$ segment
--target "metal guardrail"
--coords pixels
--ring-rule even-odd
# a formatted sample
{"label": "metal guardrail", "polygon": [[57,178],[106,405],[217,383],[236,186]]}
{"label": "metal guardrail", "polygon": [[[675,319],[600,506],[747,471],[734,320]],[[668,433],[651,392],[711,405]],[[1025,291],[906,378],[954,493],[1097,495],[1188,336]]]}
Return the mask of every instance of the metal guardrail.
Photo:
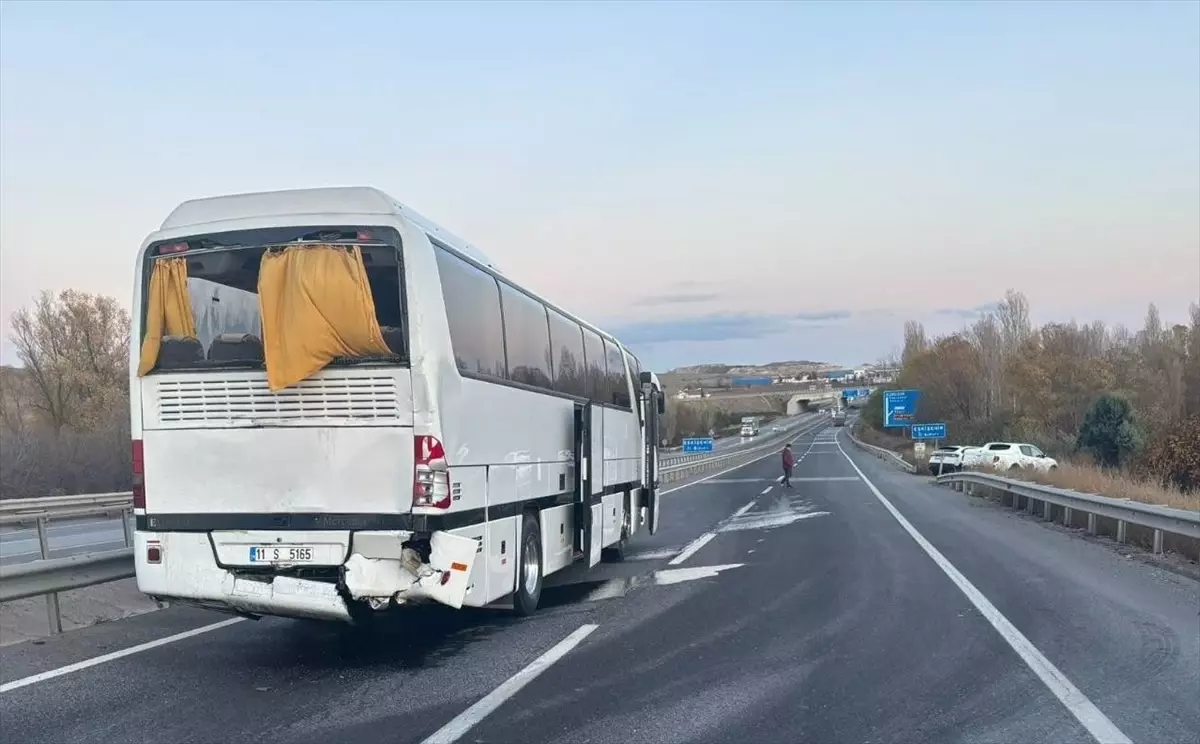
{"label": "metal guardrail", "polygon": [[[41,559],[26,563],[0,567],[0,602],[45,595],[51,633],[62,633],[58,592],[135,577],[130,516],[132,509],[132,492],[114,493],[0,501],[0,524],[35,523],[40,546]],[[115,511],[122,513],[127,548],[117,550],[55,558],[50,557],[47,524],[50,520],[111,513]],[[735,467],[739,460],[748,463],[760,458],[799,435],[824,423],[826,417],[818,415],[751,446],[737,447],[721,453],[707,453],[679,458],[671,464],[660,467],[660,478],[663,483],[678,480],[687,475],[723,467]]]}
{"label": "metal guardrail", "polygon": [[104,508],[121,509],[130,508],[132,503],[132,491],[103,493],[0,500],[0,518],[28,515],[32,519],[52,511],[64,509],[89,509],[98,510]]}
{"label": "metal guardrail", "polygon": [[846,430],[851,442],[864,451],[884,461],[909,473],[916,473],[916,467],[905,460],[896,453],[886,449],[865,443],[860,440],[854,435],[850,423],[852,422],[847,422]]}
{"label": "metal guardrail", "polygon": [[1126,542],[1127,525],[1132,524],[1153,530],[1153,553],[1162,553],[1164,533],[1200,540],[1200,513],[1185,510],[1073,491],[986,473],[968,471],[938,476],[936,482],[970,494],[976,485],[1012,494],[1012,508],[1020,508],[1021,499],[1025,499],[1025,510],[1032,514],[1036,503],[1042,503],[1042,517],[1047,521],[1054,520],[1054,506],[1059,506],[1064,524],[1070,525],[1075,511],[1087,514],[1087,530],[1089,534],[1097,534],[1097,516],[1117,521],[1117,542]]}
{"label": "metal guardrail", "polygon": [[[0,567],[0,602],[38,596],[48,593],[48,587],[58,591],[83,588],[94,585],[134,577],[133,548],[124,548],[116,550],[35,561],[28,563]],[[61,633],[61,623],[56,630]]]}

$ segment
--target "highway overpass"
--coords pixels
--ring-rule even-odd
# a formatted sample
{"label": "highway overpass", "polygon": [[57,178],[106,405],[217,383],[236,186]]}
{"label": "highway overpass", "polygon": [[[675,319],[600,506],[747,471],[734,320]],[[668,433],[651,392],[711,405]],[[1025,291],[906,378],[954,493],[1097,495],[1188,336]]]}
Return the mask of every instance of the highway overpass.
{"label": "highway overpass", "polygon": [[829,388],[821,390],[797,392],[789,398],[786,411],[788,415],[797,415],[811,405],[832,405],[842,397],[842,389]]}

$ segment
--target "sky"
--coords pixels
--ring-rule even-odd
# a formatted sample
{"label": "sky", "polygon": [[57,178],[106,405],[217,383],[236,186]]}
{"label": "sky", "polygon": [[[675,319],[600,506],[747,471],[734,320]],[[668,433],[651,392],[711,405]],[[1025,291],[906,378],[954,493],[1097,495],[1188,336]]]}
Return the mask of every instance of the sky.
{"label": "sky", "polygon": [[190,198],[263,190],[335,185],[374,185],[480,247],[516,281],[614,333],[655,369],[707,362],[752,363],[805,358],[848,364],[871,362],[899,348],[904,320],[922,320],[931,332],[950,332],[970,322],[1011,288],[1027,295],[1036,321],[1095,320],[1138,326],[1151,301],[1168,321],[1182,321],[1200,294],[1200,2],[683,2],[181,2],[4,2],[0,17],[0,359],[13,362],[7,319],[41,290],[73,288],[130,300],[136,248],[177,204]]}

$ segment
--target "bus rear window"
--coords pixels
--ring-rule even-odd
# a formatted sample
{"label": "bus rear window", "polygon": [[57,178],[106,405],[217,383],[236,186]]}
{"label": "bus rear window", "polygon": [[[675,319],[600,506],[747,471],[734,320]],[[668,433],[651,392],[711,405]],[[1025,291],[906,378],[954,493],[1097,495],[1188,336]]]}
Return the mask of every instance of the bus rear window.
{"label": "bus rear window", "polygon": [[291,227],[193,236],[150,245],[146,256],[141,314],[143,341],[154,325],[148,318],[151,302],[151,281],[156,261],[181,260],[186,263],[186,289],[196,336],[172,335],[170,327],[164,331],[153,369],[162,371],[219,368],[262,368],[264,364],[262,308],[258,291],[260,268],[265,253],[293,246],[332,245],[360,251],[375,314],[388,354],[375,353],[366,357],[338,357],[330,363],[337,365],[400,361],[406,358],[399,237],[391,228],[333,227]]}

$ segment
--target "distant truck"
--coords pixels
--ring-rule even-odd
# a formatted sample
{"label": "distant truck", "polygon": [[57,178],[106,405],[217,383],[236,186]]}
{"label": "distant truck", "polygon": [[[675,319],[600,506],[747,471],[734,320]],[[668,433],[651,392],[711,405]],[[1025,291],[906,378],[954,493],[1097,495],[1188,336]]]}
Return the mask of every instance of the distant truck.
{"label": "distant truck", "polygon": [[832,417],[833,426],[840,427],[845,425],[846,418],[846,414],[844,410],[838,409],[833,412]]}
{"label": "distant truck", "polygon": [[749,437],[756,436],[759,432],[759,418],[751,416],[752,417],[742,417],[740,435],[744,437]]}

